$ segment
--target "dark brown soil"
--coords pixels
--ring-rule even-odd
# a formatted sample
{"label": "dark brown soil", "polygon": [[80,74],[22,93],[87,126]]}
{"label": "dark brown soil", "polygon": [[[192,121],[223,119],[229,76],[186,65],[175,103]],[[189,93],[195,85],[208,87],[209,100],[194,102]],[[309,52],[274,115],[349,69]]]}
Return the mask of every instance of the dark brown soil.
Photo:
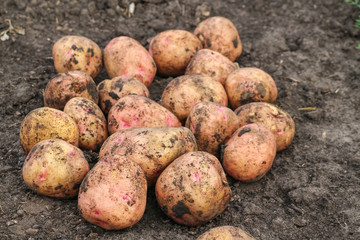
{"label": "dark brown soil", "polygon": [[[340,0],[296,1],[285,0],[271,1],[253,0],[237,1],[233,0],[219,1],[178,0],[174,1],[150,0],[106,0],[92,1],[54,0],[50,1],[34,0],[0,0],[0,31],[7,29],[4,19],[11,19],[13,26],[25,28],[25,35],[9,34],[10,40],[0,41],[0,108],[1,112],[0,135],[0,239],[194,239],[209,228],[222,225],[231,225],[241,227],[259,239],[360,239],[360,70],[360,51],[354,48],[360,41],[360,31],[354,27],[354,22],[360,13],[360,9]],[[42,95],[47,82],[56,75],[51,56],[52,46],[56,40],[65,35],[73,34],[85,36],[95,41],[103,48],[112,38],[122,35],[131,36],[148,48],[149,39],[159,32],[169,29],[182,29],[193,31],[198,21],[204,19],[208,10],[211,16],[220,15],[229,18],[238,29],[244,48],[243,54],[237,61],[240,66],[253,66],[261,68],[274,77],[280,93],[276,104],[291,114],[296,122],[296,135],[291,146],[278,154],[271,170],[264,178],[255,183],[243,184],[228,177],[233,193],[229,207],[218,217],[209,223],[196,227],[181,226],[170,220],[157,205],[153,190],[149,191],[146,212],[141,221],[131,228],[119,231],[106,231],[85,221],[78,213],[76,200],[60,200],[38,195],[27,188],[22,179],[21,169],[25,156],[19,142],[19,127],[27,112],[44,105]],[[150,87],[152,98],[158,101],[162,91],[171,78],[157,77]],[[136,2],[135,15],[130,17],[125,11],[129,2]],[[92,165],[96,162],[97,153],[85,153]],[[105,70],[94,80],[98,83],[108,77]],[[315,107],[316,111],[298,110],[304,107]]]}

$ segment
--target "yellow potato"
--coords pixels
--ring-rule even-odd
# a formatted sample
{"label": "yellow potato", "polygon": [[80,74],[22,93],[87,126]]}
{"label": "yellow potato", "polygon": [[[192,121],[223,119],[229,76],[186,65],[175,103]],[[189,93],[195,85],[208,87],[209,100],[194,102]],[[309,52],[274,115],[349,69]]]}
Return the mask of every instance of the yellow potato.
{"label": "yellow potato", "polygon": [[198,240],[256,240],[255,238],[251,236],[251,235],[240,228],[232,226],[218,226],[220,227],[216,227],[212,228],[201,235],[196,239]]}

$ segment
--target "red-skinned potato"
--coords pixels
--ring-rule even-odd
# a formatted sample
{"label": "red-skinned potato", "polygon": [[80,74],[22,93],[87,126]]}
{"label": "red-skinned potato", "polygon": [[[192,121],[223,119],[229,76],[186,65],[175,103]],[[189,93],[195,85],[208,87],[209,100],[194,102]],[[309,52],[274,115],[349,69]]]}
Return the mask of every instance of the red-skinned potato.
{"label": "red-skinned potato", "polygon": [[20,142],[23,149],[26,154],[30,151],[35,144],[43,140],[48,139],[61,139],[75,146],[78,146],[79,140],[79,131],[77,125],[73,119],[64,112],[56,109],[45,107],[41,107],[43,108],[38,108],[28,113],[22,122],[20,129]]}
{"label": "red-skinned potato", "polygon": [[166,76],[175,76],[184,75],[186,67],[196,52],[202,48],[200,40],[192,33],[184,30],[167,30],[156,35],[151,41],[149,47],[149,51],[153,58],[156,64],[159,74]]}
{"label": "red-skinned potato", "polygon": [[188,65],[185,72],[186,75],[191,74],[200,73],[212,77],[224,85],[227,77],[230,73],[237,69],[238,69],[238,65],[229,60],[228,58],[221,54],[215,51],[208,49],[200,49],[191,60]]}
{"label": "red-skinned potato", "polygon": [[108,79],[104,80],[98,84],[97,88],[99,96],[99,104],[103,112],[107,115],[112,106],[122,97],[132,94],[144,96],[149,98],[150,94],[149,91],[145,85],[135,78],[129,78],[125,76],[120,76],[114,78],[110,80]]}
{"label": "red-skinned potato", "polygon": [[248,124],[238,129],[228,141],[225,146],[223,158],[223,166],[226,172],[234,178],[241,181],[252,182],[259,180],[269,171],[273,163],[276,153],[276,142],[274,137],[270,130],[261,125],[255,124]]}
{"label": "red-skinned potato", "polygon": [[195,240],[256,240],[255,238],[251,236],[251,235],[240,228],[232,226],[218,226],[220,227],[216,227],[212,228],[201,235]]}
{"label": "red-skinned potato", "polygon": [[48,82],[44,92],[44,103],[45,107],[49,107],[57,109],[62,110],[67,102],[74,97],[83,97],[88,99],[92,101],[97,104],[99,99],[95,83],[91,76],[83,72],[79,71],[70,71],[59,74]]}
{"label": "red-skinned potato", "polygon": [[235,109],[240,106],[247,103],[252,102],[267,102],[272,103],[276,101],[277,95],[277,88],[275,83],[271,76],[259,68],[251,67],[237,69],[229,74],[225,82],[225,89],[228,95],[229,102],[232,108]]}
{"label": "red-skinned potato", "polygon": [[176,127],[181,126],[181,124],[175,115],[165,108],[156,102],[146,97],[137,95],[127,95],[116,102],[110,110],[108,116],[108,129],[110,135],[122,129],[138,127],[167,127],[165,126]]}
{"label": "red-skinned potato", "polygon": [[78,148],[60,139],[49,139],[38,142],[34,146],[27,156],[27,157],[22,168],[22,176],[27,186],[37,193],[52,197],[65,198],[71,198],[77,196],[81,182],[89,170],[89,165],[81,150]]}
{"label": "red-skinned potato", "polygon": [[186,121],[185,127],[189,128],[195,136],[199,151],[205,151],[210,153],[216,156],[219,156],[220,145],[230,137],[239,127],[239,121],[237,115],[230,109],[224,106],[211,102],[200,102],[193,107]]}
{"label": "red-skinned potato", "polygon": [[88,74],[93,78],[94,78],[101,72],[102,68],[102,54],[101,50],[97,44],[93,41],[85,37],[81,36],[64,36],[55,42],[53,47],[52,52],[54,63],[55,68],[58,73],[66,72],[72,70],[79,70]]}
{"label": "red-skinned potato", "polygon": [[147,87],[151,84],[155,76],[157,70],[156,65],[153,59],[150,54],[139,42],[134,39],[125,36],[121,36],[113,39],[108,43],[104,50],[104,64],[106,68],[108,74],[110,78],[115,78],[113,77],[120,76],[135,77]]}
{"label": "red-skinned potato", "polygon": [[137,223],[142,217],[145,211],[147,192],[147,185],[145,176],[143,171],[139,165],[125,157],[115,155],[102,158],[88,173],[81,184],[78,199],[78,209],[83,218],[89,222],[108,230],[116,230],[130,227]]}
{"label": "red-skinned potato", "polygon": [[160,128],[133,128],[117,132],[111,135],[104,143],[99,153],[99,158],[114,155],[122,155],[132,160],[141,166],[145,173],[149,187],[153,186],[161,172],[174,160],[187,152],[196,151],[197,149],[197,145],[194,136],[190,130],[184,127],[162,127]]}
{"label": "red-skinned potato", "polygon": [[162,94],[161,103],[164,107],[168,109],[172,112],[178,117],[180,121],[185,121],[189,114],[192,107],[200,102],[207,101],[213,102],[224,106],[228,106],[228,100],[226,92],[222,84],[216,80],[211,77],[201,74],[192,74],[190,75],[186,75],[175,78],[167,85]]}
{"label": "red-skinned potato", "polygon": [[81,149],[97,151],[99,150],[103,142],[107,139],[108,135],[107,125],[107,121],[103,113],[99,107],[94,102],[82,97],[75,97],[68,101],[64,108],[64,112],[70,116],[77,124],[79,131],[79,146]]}
{"label": "red-skinned potato", "polygon": [[216,157],[206,152],[197,151],[184,154],[175,160],[162,172],[157,181],[155,188],[155,192],[158,203],[164,212],[177,223],[190,226],[196,226],[207,222],[213,219],[222,213],[227,206],[230,200],[231,191],[229,186],[223,169],[220,163]]}
{"label": "red-skinned potato", "polygon": [[250,123],[255,123],[260,124],[266,127],[274,134],[276,141],[277,151],[281,151],[291,144],[293,138],[295,134],[295,124],[292,118],[288,113],[272,104],[267,103],[263,102],[253,102],[239,107],[234,111],[237,115],[239,119],[240,127]]}
{"label": "red-skinned potato", "polygon": [[237,30],[233,23],[229,19],[222,17],[218,16],[214,16],[204,20],[205,21],[200,22],[194,31],[194,35],[195,35],[201,40],[203,48],[211,49],[220,53],[227,57],[232,61],[235,61],[237,57],[241,55],[242,51],[242,47],[240,38]]}

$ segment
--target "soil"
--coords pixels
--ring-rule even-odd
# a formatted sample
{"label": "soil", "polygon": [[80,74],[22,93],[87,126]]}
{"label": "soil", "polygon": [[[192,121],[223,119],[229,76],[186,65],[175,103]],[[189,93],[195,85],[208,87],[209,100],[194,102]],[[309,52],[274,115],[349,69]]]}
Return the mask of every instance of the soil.
{"label": "soil", "polygon": [[[0,134],[0,239],[193,239],[212,227],[226,225],[241,227],[258,239],[360,239],[360,93],[360,50],[354,49],[360,41],[360,31],[353,26],[360,12],[356,6],[337,0],[299,1],[283,0],[273,1],[251,0],[238,1],[232,0],[220,1],[178,0],[174,1],[152,0],[101,0],[97,1],[73,0],[0,0],[0,31],[7,29],[6,19],[10,19],[14,27],[23,27],[26,34],[8,33],[9,39],[0,43],[0,107],[1,111]],[[240,183],[228,176],[232,191],[232,197],[229,206],[219,217],[201,226],[189,227],[176,224],[165,215],[157,205],[153,189],[149,190],[146,211],[141,221],[131,228],[118,231],[106,231],[85,221],[78,213],[76,200],[60,200],[38,195],[27,188],[21,176],[21,169],[25,156],[19,142],[19,127],[26,114],[36,108],[43,106],[43,91],[48,81],[56,75],[51,54],[52,46],[56,40],[65,35],[83,35],[98,43],[102,49],[112,38],[122,35],[130,36],[147,47],[151,38],[161,31],[169,29],[182,29],[193,31],[200,20],[217,15],[228,17],[238,29],[243,45],[243,54],[236,60],[241,67],[248,66],[258,67],[269,73],[275,80],[279,93],[276,105],[290,113],[296,124],[296,136],[288,148],[277,154],[273,167],[264,178],[254,183]],[[159,102],[162,90],[171,79],[157,76],[149,88],[153,99]],[[97,161],[97,153],[85,152],[86,156],[92,165]],[[97,84],[108,76],[104,69],[95,80]],[[135,2],[134,15],[129,12],[129,2]]]}

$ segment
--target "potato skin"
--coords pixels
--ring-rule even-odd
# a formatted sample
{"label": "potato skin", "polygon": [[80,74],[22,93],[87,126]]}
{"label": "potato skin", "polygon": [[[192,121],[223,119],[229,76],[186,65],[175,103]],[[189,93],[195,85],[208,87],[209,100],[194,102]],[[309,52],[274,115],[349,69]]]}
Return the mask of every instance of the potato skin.
{"label": "potato skin", "polygon": [[119,76],[110,80],[108,79],[104,80],[98,84],[97,88],[99,96],[99,105],[103,112],[107,115],[111,108],[116,102],[118,100],[122,97],[127,95],[134,94],[149,97],[150,95],[149,91],[145,85],[135,78],[129,78],[125,76]]}
{"label": "potato skin", "polygon": [[120,76],[135,77],[147,87],[151,84],[155,76],[157,69],[155,62],[150,54],[139,42],[134,39],[125,36],[121,36],[113,39],[108,43],[104,50],[104,63],[108,74],[110,78],[115,78],[113,77]]}
{"label": "potato skin", "polygon": [[190,75],[186,75],[175,78],[170,82],[164,90],[162,96],[161,100],[161,104],[176,115],[180,121],[185,121],[189,114],[193,106],[200,102],[207,101],[213,102],[224,106],[228,106],[228,100],[226,92],[224,88],[221,83],[211,77],[205,75],[199,74],[192,74]]}
{"label": "potato skin", "polygon": [[184,75],[186,67],[196,52],[202,48],[201,42],[195,35],[190,32],[183,30],[167,30],[156,35],[151,41],[149,47],[149,51],[155,62],[158,69],[158,73],[165,76],[175,76]]}
{"label": "potato skin", "polygon": [[107,139],[108,135],[107,125],[107,121],[103,113],[99,107],[94,102],[82,97],[76,97],[69,100],[65,106],[64,111],[67,114],[76,122],[79,130],[79,146],[81,149],[97,151],[99,150],[103,142]]}
{"label": "potato skin", "polygon": [[256,124],[248,124],[238,129],[226,143],[223,158],[223,166],[226,172],[234,178],[241,181],[252,182],[259,180],[269,171],[273,163],[276,153],[276,142],[273,134],[264,126]]}
{"label": "potato skin", "polygon": [[116,230],[130,227],[137,223],[142,217],[145,211],[147,192],[147,185],[145,176],[143,171],[139,165],[125,157],[115,155],[102,158],[89,172],[86,176],[81,185],[78,197],[78,209],[83,218],[89,222],[108,230]]}
{"label": "potato skin", "polygon": [[251,236],[251,235],[240,228],[232,226],[218,226],[220,227],[216,227],[212,228],[201,235],[196,239],[198,240],[256,240],[255,238]]}
{"label": "potato skin", "polygon": [[277,95],[277,88],[275,83],[271,76],[262,70],[258,68],[250,67],[237,69],[229,74],[225,82],[225,89],[228,95],[230,106],[234,109],[244,104],[251,102],[267,102],[272,103],[276,101]]}
{"label": "potato skin", "polygon": [[194,35],[195,35],[201,40],[203,48],[211,49],[218,52],[222,54],[231,60],[231,61],[235,61],[237,57],[241,55],[242,51],[242,47],[240,38],[237,30],[233,23],[229,19],[222,17],[218,16],[214,16],[204,20],[205,21],[200,22],[194,31]]}
{"label": "potato skin", "polygon": [[79,71],[70,71],[59,74],[48,82],[44,92],[44,103],[45,107],[49,107],[57,109],[62,110],[67,102],[74,97],[83,97],[88,99],[98,104],[98,100],[99,100],[95,82],[89,75],[83,72]]}
{"label": "potato skin", "polygon": [[281,151],[291,144],[293,138],[295,134],[295,124],[292,118],[288,113],[272,104],[261,102],[253,102],[239,107],[234,111],[237,115],[239,119],[240,127],[250,123],[255,123],[260,124],[266,127],[274,134],[276,141],[277,151]]}
{"label": "potato skin", "polygon": [[100,47],[93,41],[85,37],[81,36],[64,36],[55,42],[53,47],[52,52],[54,63],[55,68],[58,73],[66,72],[72,70],[79,70],[88,74],[94,79],[101,71],[103,66],[102,59],[102,53]]}
{"label": "potato skin", "polygon": [[112,134],[104,143],[99,153],[99,157],[100,159],[105,156],[118,155],[124,156],[139,164],[145,173],[149,187],[154,186],[158,177],[165,168],[174,160],[187,152],[196,151],[197,147],[196,141],[194,136],[190,130],[184,127],[163,127],[159,128],[134,128]]}
{"label": "potato skin", "polygon": [[230,109],[224,106],[211,102],[200,102],[193,107],[186,121],[185,127],[189,128],[195,136],[199,151],[205,151],[214,155],[220,158],[220,145],[229,138],[239,127],[239,121],[237,115]]}
{"label": "potato skin", "polygon": [[119,130],[128,128],[139,127],[166,127],[164,126],[176,127],[181,126],[181,124],[175,115],[165,108],[159,104],[152,100],[143,96],[135,95],[127,95],[117,101],[115,105],[110,109],[108,116],[108,130],[110,135]]}
{"label": "potato skin", "polygon": [[51,108],[45,107],[35,109],[28,113],[22,122],[20,129],[20,142],[23,149],[26,155],[31,150],[34,145],[42,140],[49,139],[61,139],[75,146],[78,146],[79,140],[79,131],[77,125],[73,119],[65,113],[59,110]]}
{"label": "potato skin", "polygon": [[89,170],[89,165],[81,150],[78,148],[60,139],[49,139],[37,142],[26,157],[22,170],[22,176],[27,186],[37,193],[52,197],[65,198],[71,198],[77,196],[81,182]]}
{"label": "potato skin", "polygon": [[200,73],[212,77],[224,85],[227,77],[230,73],[237,69],[238,69],[238,65],[229,60],[228,58],[218,52],[208,49],[200,49],[191,60],[187,66],[185,73],[187,75],[191,74]]}
{"label": "potato skin", "polygon": [[207,222],[221,214],[227,206],[230,200],[231,190],[229,186],[223,169],[220,163],[216,157],[208,153],[199,151],[195,151],[184,154],[172,162],[162,173],[158,179],[155,188],[155,192],[158,203],[164,212],[177,223],[190,226],[196,226]]}

